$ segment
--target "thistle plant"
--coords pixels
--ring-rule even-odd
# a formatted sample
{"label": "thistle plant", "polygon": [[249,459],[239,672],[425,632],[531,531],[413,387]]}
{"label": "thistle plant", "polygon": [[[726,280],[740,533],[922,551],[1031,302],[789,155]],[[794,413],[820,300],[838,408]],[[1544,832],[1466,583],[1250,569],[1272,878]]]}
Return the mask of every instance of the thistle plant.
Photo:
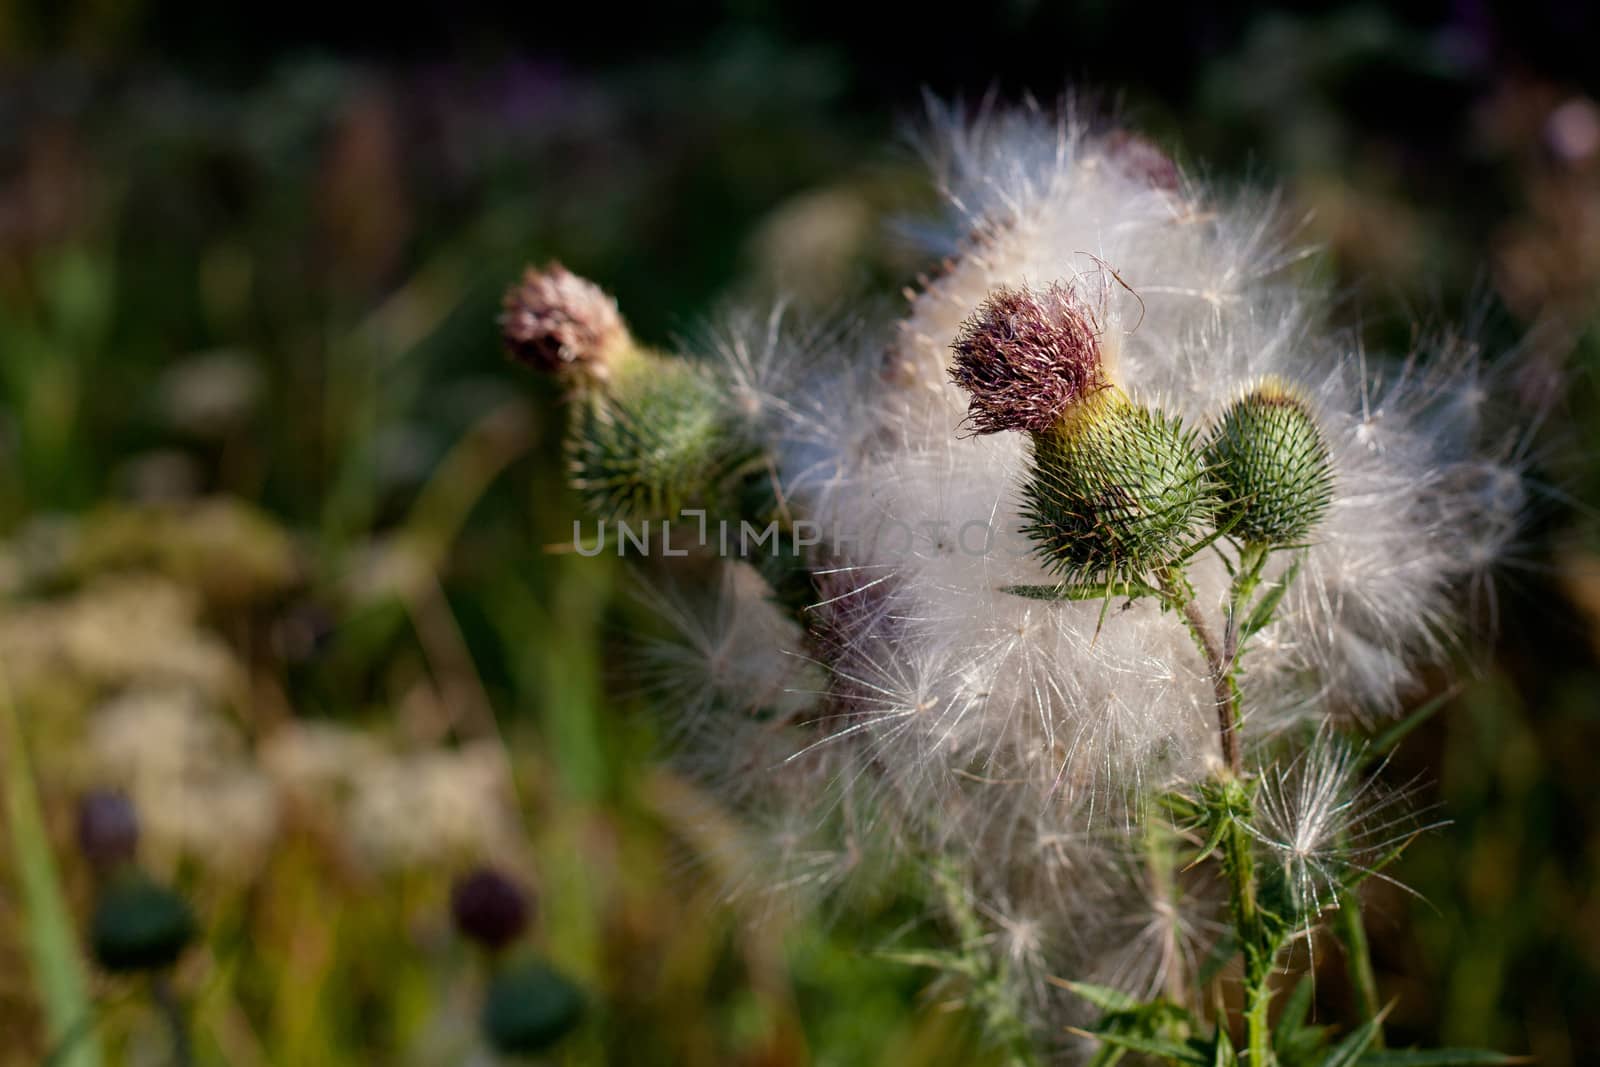
{"label": "thistle plant", "polygon": [[196,936],[195,918],[186,900],[174,890],[145,874],[135,862],[140,827],[135,809],[126,797],[111,791],[92,791],[80,799],[77,823],[79,847],[100,882],[88,940],[95,960],[107,973],[148,977],[151,996],[171,1035],[174,1062],[183,1067],[193,1062],[184,1008],[170,982],[170,971]]}
{"label": "thistle plant", "polygon": [[535,900],[519,883],[495,867],[479,866],[455,878],[451,893],[451,917],[458,932],[485,951],[491,968],[481,1015],[481,1029],[491,1048],[507,1057],[531,1056],[548,1051],[577,1026],[584,1012],[584,994],[568,979],[538,956],[523,954],[512,956],[507,951],[528,927]]}
{"label": "thistle plant", "polygon": [[[651,555],[635,526],[658,521],[692,559],[651,566],[652,596],[683,641],[647,652],[687,768],[751,816],[756,855],[731,888],[819,900],[874,879],[912,888],[947,936],[944,947],[886,950],[937,972],[1015,1062],[1114,1061],[1128,1052],[1181,1064],[1495,1063],[1505,1058],[1481,1051],[1383,1052],[1383,1007],[1367,954],[1359,894],[1425,825],[1375,778],[1398,717],[1420,692],[1420,671],[1449,662],[1468,623],[1459,602],[1501,554],[1525,504],[1524,475],[1496,426],[1494,374],[1472,345],[1451,336],[1385,365],[1327,322],[1329,297],[1305,269],[1270,200],[1193,182],[1148,140],[1080,120],[1016,113],[937,119],[930,155],[951,209],[940,273],[922,280],[902,321],[838,332],[757,314],[724,327],[701,352],[651,353],[632,343],[610,300],[557,268],[532,273],[507,296],[507,349],[570,383],[572,478],[616,550]],[[1330,935],[1339,939],[1364,1015],[1342,1029],[1312,1022],[1309,965]],[[683,586],[720,574],[710,595]]]}

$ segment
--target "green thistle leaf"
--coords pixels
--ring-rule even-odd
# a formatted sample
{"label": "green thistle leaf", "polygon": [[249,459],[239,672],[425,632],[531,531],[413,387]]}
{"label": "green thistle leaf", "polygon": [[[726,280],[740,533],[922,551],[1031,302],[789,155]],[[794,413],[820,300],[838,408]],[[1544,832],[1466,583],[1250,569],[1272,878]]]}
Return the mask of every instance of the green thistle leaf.
{"label": "green thistle leaf", "polygon": [[1331,1028],[1321,1025],[1308,1025],[1306,1021],[1314,994],[1314,982],[1309,974],[1301,979],[1285,1002],[1273,1034],[1273,1050],[1282,1064],[1291,1065],[1311,1063],[1314,1056],[1326,1046]]}
{"label": "green thistle leaf", "polygon": [[1127,1012],[1139,1007],[1141,1002],[1119,990],[1109,987],[1088,983],[1064,980],[1059,984],[1105,1013],[1116,1013]]}
{"label": "green thistle leaf", "polygon": [[1212,1067],[1238,1067],[1239,1061],[1225,1022],[1219,1022],[1216,1028],[1211,1061]]}
{"label": "green thistle leaf", "polygon": [[1319,1062],[1319,1067],[1354,1067],[1364,1056],[1377,1038],[1388,1010],[1387,1006],[1383,1011],[1354,1030],[1330,1050],[1326,1054]]}
{"label": "green thistle leaf", "polygon": [[1303,554],[1297,556],[1286,572],[1271,585],[1254,606],[1242,629],[1240,639],[1241,643],[1268,625],[1285,594],[1296,578],[1305,558]]}
{"label": "green thistle leaf", "polygon": [[1157,1057],[1174,1063],[1189,1064],[1199,1067],[1211,1067],[1212,1059],[1209,1046],[1198,1047],[1192,1042],[1181,1043],[1166,1039],[1133,1032],[1087,1031],[1071,1028],[1070,1032],[1093,1038],[1105,1044],[1144,1055]]}

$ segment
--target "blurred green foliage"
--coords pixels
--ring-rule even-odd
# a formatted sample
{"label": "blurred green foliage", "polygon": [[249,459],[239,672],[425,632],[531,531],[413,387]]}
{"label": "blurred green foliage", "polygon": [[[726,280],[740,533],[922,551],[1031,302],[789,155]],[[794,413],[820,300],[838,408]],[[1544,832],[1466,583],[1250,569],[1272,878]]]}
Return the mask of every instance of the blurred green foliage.
{"label": "blurred green foliage", "polygon": [[[1280,181],[1379,344],[1406,345],[1416,320],[1479,319],[1485,343],[1522,345],[1528,390],[1560,390],[1555,417],[1528,440],[1551,491],[1505,588],[1483,598],[1500,623],[1487,668],[1403,747],[1385,773],[1420,787],[1454,825],[1419,842],[1396,875],[1418,895],[1377,888],[1372,944],[1397,1040],[1529,1050],[1549,1065],[1580,1061],[1600,1042],[1600,800],[1591,785],[1599,739],[1600,540],[1594,535],[1596,296],[1600,291],[1600,87],[1579,43],[1596,17],[1561,4],[1444,8],[1408,20],[1356,3],[1309,15],[1185,11],[1166,25],[1139,9],[1008,4],[981,18],[920,11],[886,27],[828,3],[738,6],[603,25],[600,13],[566,10],[517,23],[452,3],[382,24],[347,12],[266,16],[201,5],[0,5],[0,589],[0,655],[78,929],[90,913],[89,872],[69,847],[75,793],[110,776],[150,805],[216,804],[198,820],[148,810],[147,860],[189,893],[207,937],[178,971],[202,1063],[455,1063],[472,1053],[484,970],[448,930],[448,877],[476,851],[524,871],[539,893],[535,945],[588,989],[594,1009],[563,1054],[573,1064],[982,1063],[971,1025],[922,974],[885,957],[938,938],[911,899],[865,902],[823,920],[719,903],[717,869],[739,851],[737,824],[661,764],[662,732],[632,690],[626,635],[642,623],[615,567],[559,552],[580,509],[563,484],[559,398],[501,360],[493,322],[501,289],[526,262],[557,258],[615,291],[637,334],[656,343],[693,335],[743,277],[824,310],[886,300],[923,262],[882,216],[913,217],[932,202],[917,160],[894,141],[920,90],[1053,97],[1071,79],[1121,90],[1122,112],[1213,175]],[[17,905],[28,890],[8,857],[0,879],[0,1063],[38,1063],[53,1042]],[[166,791],[107,723],[130,693],[202,733],[233,780]],[[447,808],[456,772],[441,752],[474,769],[516,832],[443,826],[433,844],[373,845],[379,780],[415,783],[401,822]],[[151,1062],[164,1048],[157,1020],[124,979],[93,979],[109,1062]],[[1351,1017],[1337,965],[1318,984],[1319,1015]],[[170,711],[175,678],[205,711]],[[260,820],[260,848],[231,816]]]}

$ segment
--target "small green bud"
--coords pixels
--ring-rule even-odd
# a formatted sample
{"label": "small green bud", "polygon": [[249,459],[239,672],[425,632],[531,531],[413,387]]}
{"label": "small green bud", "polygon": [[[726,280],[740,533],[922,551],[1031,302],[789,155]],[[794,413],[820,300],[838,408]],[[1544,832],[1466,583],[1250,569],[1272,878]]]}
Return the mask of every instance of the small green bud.
{"label": "small green bud", "polygon": [[194,935],[194,920],[188,905],[177,893],[138,874],[130,874],[107,886],[92,918],[91,941],[94,956],[107,971],[124,972],[158,970],[174,964]]}
{"label": "small green bud", "polygon": [[1026,531],[1050,566],[1068,580],[1079,582],[1133,580],[1182,557],[1193,546],[1214,513],[1214,491],[1193,433],[1185,432],[1178,420],[1134,403],[1117,388],[1106,388],[1068,407],[1054,428],[1034,435],[1034,470],[1024,486],[1024,513],[1029,522]]}
{"label": "small green bud", "polygon": [[1265,379],[1228,406],[1212,434],[1206,452],[1223,501],[1218,521],[1235,538],[1250,543],[1284,545],[1302,540],[1325,514],[1333,493],[1332,463],[1327,443],[1308,402],[1292,387],[1276,379]]}
{"label": "small green bud", "polygon": [[725,401],[714,382],[692,363],[641,352],[618,364],[606,391],[589,396],[574,414],[569,453],[573,483],[593,511],[602,517],[629,520],[675,519],[680,509],[717,497],[740,462],[739,440],[729,433]]}
{"label": "small green bud", "polygon": [[489,987],[482,1018],[485,1035],[496,1051],[506,1055],[530,1055],[548,1049],[578,1025],[584,1009],[584,999],[580,989],[539,959],[527,959],[514,964],[496,974]]}

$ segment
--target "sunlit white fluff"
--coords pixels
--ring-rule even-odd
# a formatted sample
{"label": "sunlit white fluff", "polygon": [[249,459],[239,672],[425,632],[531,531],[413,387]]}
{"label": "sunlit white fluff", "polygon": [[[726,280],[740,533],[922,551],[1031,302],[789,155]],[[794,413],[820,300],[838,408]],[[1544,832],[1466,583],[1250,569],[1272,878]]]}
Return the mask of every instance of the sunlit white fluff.
{"label": "sunlit white fluff", "polygon": [[[1293,384],[1315,412],[1332,453],[1335,494],[1272,624],[1253,638],[1243,660],[1245,733],[1260,749],[1334,713],[1367,717],[1397,710],[1422,665],[1446,655],[1459,628],[1461,589],[1480,589],[1522,518],[1527,437],[1495,437],[1496,371],[1471,344],[1448,337],[1391,362],[1364,353],[1358,338],[1330,325],[1330,297],[1300,265],[1309,256],[1274,197],[1209,187],[1173,171],[1168,181],[1076,117],[1024,112],[936,116],[928,153],[950,210],[927,236],[941,267],[921,283],[899,323],[818,331],[788,322],[783,311],[731,320],[709,347],[749,431],[769,448],[783,504],[822,534],[809,563],[817,588],[805,642],[779,641],[805,673],[758,647],[763,590],[746,582],[700,622],[669,605],[695,666],[665,656],[690,717],[713,723],[712,704],[782,705],[782,732],[749,721],[699,731],[697,763],[756,807],[767,828],[773,882],[817,886],[843,878],[871,836],[959,868],[970,908],[988,923],[987,941],[1041,1019],[1070,1020],[1073,1009],[1046,980],[1050,974],[1090,977],[1145,995],[1188,971],[1215,930],[1216,902],[1150,878],[1140,859],[1141,805],[1161,790],[1206,778],[1218,765],[1214,696],[1204,664],[1183,624],[1155,602],[1039,602],[1006,590],[1054,581],[1020,536],[1019,487],[1031,461],[1023,434],[970,435],[967,396],[949,380],[950,347],[961,325],[996,287],[1069,283],[1093,301],[1111,377],[1136,401],[1157,406],[1203,431],[1240,392],[1269,375]],[[1321,740],[1303,758],[1265,775],[1255,833],[1283,859],[1284,875],[1308,915],[1322,912],[1339,873],[1374,860],[1405,829],[1362,783],[1356,754]],[[1229,576],[1211,552],[1190,565],[1200,609],[1217,618]],[[1277,553],[1265,580],[1281,581],[1297,553]],[[731,674],[724,653],[737,647],[749,661]],[[842,827],[850,846],[814,842]]]}
{"label": "sunlit white fluff", "polygon": [[804,638],[799,627],[770,601],[768,586],[754,567],[742,561],[713,563],[714,587],[708,594],[663,584],[642,584],[639,595],[670,628],[669,636],[646,642],[642,652],[644,677],[657,696],[673,706],[672,724],[682,730],[722,729],[729,717],[787,715],[796,707],[795,690],[801,685],[804,672],[799,656]]}
{"label": "sunlit white fluff", "polygon": [[1391,881],[1381,870],[1408,839],[1443,824],[1411,809],[1406,791],[1385,789],[1371,771],[1372,753],[1364,746],[1352,745],[1323,728],[1307,748],[1288,761],[1263,770],[1254,821],[1246,828],[1275,857],[1301,932],[1311,947],[1311,933],[1323,912],[1340,907],[1340,887],[1368,877]]}

